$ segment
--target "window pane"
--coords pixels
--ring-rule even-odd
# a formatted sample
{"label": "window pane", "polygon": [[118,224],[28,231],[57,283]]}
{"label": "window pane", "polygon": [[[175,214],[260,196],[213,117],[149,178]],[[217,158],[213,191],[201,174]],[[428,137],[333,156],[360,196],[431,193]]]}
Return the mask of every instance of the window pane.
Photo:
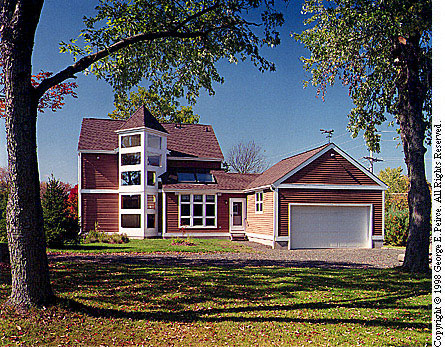
{"label": "window pane", "polygon": [[140,209],[141,203],[140,205],[141,198],[140,200],[140,195],[122,195],[121,198],[121,203],[122,209]]}
{"label": "window pane", "polygon": [[181,204],[181,216],[190,216],[190,204]]}
{"label": "window pane", "polygon": [[211,217],[215,216],[215,205],[213,204],[206,204],[206,216],[211,216]]}
{"label": "window pane", "polygon": [[202,202],[203,200],[203,196],[201,195],[194,195],[193,197],[193,201],[196,202]]}
{"label": "window pane", "polygon": [[121,136],[121,148],[128,148],[138,146],[140,146],[141,140],[141,135],[139,134],[135,135]]}
{"label": "window pane", "polygon": [[139,171],[126,171],[121,173],[121,185],[125,186],[130,185],[140,185],[141,179],[141,172]]}
{"label": "window pane", "polygon": [[121,217],[121,226],[124,228],[140,228],[141,222],[141,215],[139,214],[122,214]]}
{"label": "window pane", "polygon": [[155,172],[151,171],[147,171],[147,185],[152,186],[154,186],[156,182],[156,176]]}
{"label": "window pane", "polygon": [[149,154],[148,157],[148,165],[155,166],[160,166],[161,162],[161,157],[162,156],[158,155]]}
{"label": "window pane", "polygon": [[148,134],[148,147],[159,149],[161,148],[161,137],[159,136]]}
{"label": "window pane", "polygon": [[207,195],[206,198],[206,202],[215,202],[215,195]]}
{"label": "window pane", "polygon": [[155,209],[156,207],[156,199],[155,195],[147,195],[147,209]]}
{"label": "window pane", "polygon": [[189,226],[190,224],[190,218],[181,218],[181,226]]}
{"label": "window pane", "polygon": [[121,165],[135,165],[140,164],[141,160],[141,153],[139,152],[137,152],[135,153],[122,154],[121,157]]}
{"label": "window pane", "polygon": [[196,182],[195,174],[190,172],[178,172],[177,174],[178,178],[178,182]]}
{"label": "window pane", "polygon": [[203,219],[201,218],[193,218],[193,226],[202,226],[203,224]]}
{"label": "window pane", "polygon": [[214,182],[213,175],[209,173],[200,173],[198,172],[196,173],[197,181],[201,183],[205,183]]}
{"label": "window pane", "polygon": [[206,226],[215,226],[215,218],[206,218]]}
{"label": "window pane", "polygon": [[155,214],[147,214],[147,228],[155,228]]}
{"label": "window pane", "polygon": [[181,195],[181,202],[190,202],[190,195]]}
{"label": "window pane", "polygon": [[193,207],[193,215],[198,217],[203,216],[203,205],[201,204],[194,204]]}

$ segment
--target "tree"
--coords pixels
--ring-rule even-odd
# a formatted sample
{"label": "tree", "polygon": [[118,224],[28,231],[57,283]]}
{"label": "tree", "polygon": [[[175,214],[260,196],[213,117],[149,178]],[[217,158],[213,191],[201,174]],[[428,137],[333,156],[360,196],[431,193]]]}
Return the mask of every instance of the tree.
{"label": "tree", "polygon": [[241,142],[231,148],[229,152],[227,160],[227,164],[235,171],[239,173],[259,173],[263,171],[267,168],[266,158],[262,153],[262,148],[259,144],[258,146],[253,140],[246,143]]}
{"label": "tree", "polygon": [[402,174],[403,171],[401,167],[393,168],[388,167],[378,173],[378,178],[385,183],[388,187],[387,193],[392,194],[394,193],[399,194],[404,193],[408,193],[409,187],[409,181],[407,176]]}
{"label": "tree", "polygon": [[199,122],[199,115],[193,113],[192,106],[181,106],[179,109],[177,102],[173,103],[151,91],[139,86],[137,92],[132,91],[128,94],[124,94],[116,95],[114,102],[115,110],[108,116],[113,119],[127,119],[142,105],[146,106],[159,122],[179,123],[186,123],[191,124]]}
{"label": "tree", "polygon": [[[109,82],[117,94],[124,93],[144,79],[148,80],[151,91],[170,101],[183,97],[190,102],[195,101],[201,88],[213,93],[212,82],[224,82],[215,65],[220,59],[227,59],[233,62],[249,58],[261,71],[274,70],[274,65],[261,56],[259,50],[262,45],[279,45],[279,36],[275,28],[283,23],[283,16],[272,8],[274,2],[251,0],[219,0],[200,2],[160,0],[99,0],[96,16],[84,19],[85,29],[81,32],[79,41],[75,40],[62,44],[61,50],[73,54],[75,59],[74,63],[44,79],[37,85],[31,84],[32,68],[31,60],[36,32],[44,0],[5,0],[0,3],[0,59],[4,76],[5,111],[9,181],[9,194],[7,210],[7,231],[11,262],[12,290],[7,304],[18,309],[26,309],[32,306],[50,302],[54,295],[50,284],[43,226],[42,209],[39,197],[39,178],[36,147],[36,124],[39,102],[48,90],[84,71],[89,72]],[[255,12],[261,19],[254,23]]]}
{"label": "tree", "polygon": [[63,183],[62,183],[52,176],[48,179],[47,188],[43,195],[42,202],[44,225],[44,229],[48,246],[53,247],[62,247],[68,243],[77,243],[79,238],[78,236],[79,228],[77,221],[77,218],[73,218],[70,212],[68,204],[68,194]]}
{"label": "tree", "polygon": [[303,6],[303,12],[312,16],[305,22],[312,27],[299,35],[295,35],[296,40],[300,41],[311,51],[310,58],[302,58],[305,69],[311,72],[311,81],[324,98],[327,85],[333,85],[338,75],[342,83],[349,87],[349,93],[355,106],[349,114],[349,129],[355,137],[362,129],[369,149],[379,152],[378,127],[386,121],[389,114],[395,118],[390,122],[398,125],[405,155],[410,187],[408,195],[409,209],[409,233],[403,269],[413,272],[429,272],[428,249],[430,230],[431,197],[429,192],[425,174],[424,157],[431,132],[431,97],[432,93],[431,80],[432,53],[431,38],[432,27],[431,12],[431,0],[333,0],[323,2],[319,0],[306,0]]}

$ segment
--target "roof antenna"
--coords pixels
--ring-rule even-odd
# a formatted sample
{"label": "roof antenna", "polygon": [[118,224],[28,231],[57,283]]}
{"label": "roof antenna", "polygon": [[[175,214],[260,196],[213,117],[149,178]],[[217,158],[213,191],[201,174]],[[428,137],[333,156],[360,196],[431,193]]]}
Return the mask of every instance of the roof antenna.
{"label": "roof antenna", "polygon": [[332,135],[334,131],[333,129],[329,130],[320,129],[320,130],[322,133],[323,134],[327,134],[326,137],[328,139],[328,143],[332,143],[331,142]]}
{"label": "roof antenna", "polygon": [[368,160],[370,164],[369,170],[372,174],[373,172],[373,166],[374,162],[381,162],[384,160],[376,158],[373,157],[373,153],[374,152],[370,151],[370,155],[366,157],[364,157],[362,158]]}

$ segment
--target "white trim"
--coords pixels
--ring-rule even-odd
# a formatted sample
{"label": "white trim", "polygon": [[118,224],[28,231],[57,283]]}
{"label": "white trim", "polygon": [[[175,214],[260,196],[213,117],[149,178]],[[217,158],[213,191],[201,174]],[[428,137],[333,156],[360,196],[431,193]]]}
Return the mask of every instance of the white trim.
{"label": "white trim", "polygon": [[[164,233],[163,237],[174,237],[189,236],[193,237],[194,236],[199,237],[197,236],[202,236],[215,237],[219,236],[230,237],[230,233],[224,232],[193,232],[185,231],[184,233],[180,232],[172,232]],[[186,229],[189,230],[191,229]]]}
{"label": "white trim", "polygon": [[245,193],[249,193],[254,192],[260,190],[272,189],[270,188],[274,185],[266,185],[262,186],[253,188],[245,189],[241,192]]}
{"label": "white trim", "polygon": [[336,190],[379,190],[383,191],[386,189],[377,185],[346,185],[324,184],[304,184],[293,183],[289,184],[282,184],[278,185],[278,188],[291,189],[320,189],[327,190],[325,189]]}
{"label": "white trim", "polygon": [[[121,192],[119,190],[119,189],[114,190],[110,189],[81,189],[80,192],[82,194],[117,194]],[[134,192],[122,192],[120,193],[128,194],[132,193]]]}
{"label": "white trim", "polygon": [[[264,206],[264,192],[263,190],[259,190],[254,192],[255,199],[254,204],[255,202],[255,214],[263,214]],[[259,211],[258,206],[262,207],[261,208]],[[260,195],[261,199],[258,198]]]}
{"label": "white trim", "polygon": [[385,231],[385,198],[385,191],[383,191],[382,194],[382,234],[381,236],[383,241],[384,241]]}
{"label": "white trim", "polygon": [[381,235],[374,235],[373,237],[372,235],[372,240],[375,241],[383,241],[384,239],[385,238]]}
{"label": "white trim", "polygon": [[78,219],[80,227],[80,231],[83,232],[82,227],[82,201],[81,194],[82,188],[81,190],[82,184],[82,157],[81,159],[82,152],[79,151],[78,154],[78,212],[77,210],[78,215]]}
{"label": "white trim", "polygon": [[78,153],[91,154],[117,154],[119,152],[119,148],[117,148],[113,150],[78,150]]}
{"label": "white trim", "polygon": [[290,251],[292,242],[291,223],[291,206],[328,206],[351,207],[369,207],[369,214],[368,237],[367,248],[372,248],[373,234],[372,236],[373,224],[373,204],[360,204],[348,203],[344,204],[340,203],[288,203],[288,235],[289,237],[288,248]]}
{"label": "white trim", "polygon": [[274,241],[274,236],[272,235],[263,234],[253,233],[245,233],[246,236],[255,238],[267,240]]}
{"label": "white trim", "polygon": [[132,134],[132,133],[144,131],[145,132],[153,132],[153,134],[158,135],[164,136],[168,136],[171,135],[167,132],[160,131],[155,129],[143,126],[141,127],[132,128],[126,129],[120,129],[113,131],[119,135],[121,135],[124,133]]}
{"label": "white trim", "polygon": [[273,235],[274,241],[277,241],[278,237],[278,213],[279,213],[278,209],[279,203],[278,205],[279,199],[278,188],[275,188],[273,191]]}
{"label": "white trim", "polygon": [[277,236],[275,240],[277,242],[289,242],[289,237],[287,236]]}
{"label": "white trim", "polygon": [[166,195],[165,191],[161,190],[162,192],[162,205],[163,203],[162,212],[162,235],[165,235],[167,230],[167,219],[166,221],[167,215],[167,206]]}
{"label": "white trim", "polygon": [[[200,192],[195,194],[178,194],[178,228],[191,229],[218,229],[218,211],[217,213],[218,205],[218,194],[209,194]],[[202,218],[203,225],[192,225],[194,226],[188,225],[181,225],[181,204],[190,205],[190,216],[183,216],[190,219],[190,224],[192,224],[194,218],[193,211],[193,207],[194,203],[193,198],[196,195],[201,195],[203,198],[202,202],[196,202],[197,205],[202,205],[202,216],[197,216],[197,218]],[[215,225],[208,225],[210,226],[205,225],[207,217],[206,215],[206,205],[214,205],[215,209],[215,215],[207,218],[214,219]],[[181,195],[190,195],[190,202],[181,202]],[[212,202],[206,203],[207,196],[214,196],[215,200]]]}
{"label": "white trim", "polygon": [[245,192],[242,190],[226,190],[206,189],[176,189],[167,189],[169,188],[162,190],[168,193],[189,194],[206,194],[210,195],[215,194],[228,194],[237,193],[242,194]]}

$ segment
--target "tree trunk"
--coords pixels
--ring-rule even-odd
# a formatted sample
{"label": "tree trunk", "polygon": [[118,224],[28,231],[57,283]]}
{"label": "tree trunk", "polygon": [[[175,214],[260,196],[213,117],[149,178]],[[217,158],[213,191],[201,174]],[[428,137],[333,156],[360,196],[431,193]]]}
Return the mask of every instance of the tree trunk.
{"label": "tree trunk", "polygon": [[431,213],[431,198],[425,174],[424,156],[426,151],[424,146],[426,126],[422,110],[425,97],[425,89],[419,77],[419,56],[420,52],[419,41],[420,37],[411,37],[405,42],[398,42],[397,49],[401,70],[399,77],[396,82],[399,94],[398,107],[398,119],[405,156],[405,162],[407,166],[410,185],[408,194],[409,216],[409,230],[404,262],[402,266],[404,270],[412,272],[429,272],[429,238],[431,231],[430,217]]}
{"label": "tree trunk", "polygon": [[38,97],[31,83],[31,61],[35,32],[43,1],[11,1],[2,4],[2,30],[1,55],[5,77],[6,112],[6,127],[9,179],[9,193],[7,209],[7,228],[8,242],[11,262],[12,290],[7,304],[17,309],[26,309],[32,306],[48,303],[53,297],[49,276],[40,194],[36,139],[36,128]]}

